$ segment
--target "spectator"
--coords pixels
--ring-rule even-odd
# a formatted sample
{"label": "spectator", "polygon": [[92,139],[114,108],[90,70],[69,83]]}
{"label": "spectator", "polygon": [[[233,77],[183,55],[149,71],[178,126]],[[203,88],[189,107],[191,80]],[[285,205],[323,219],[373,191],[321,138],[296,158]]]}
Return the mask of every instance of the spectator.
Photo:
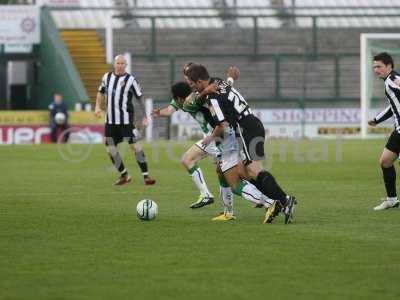
{"label": "spectator", "polygon": [[54,100],[49,106],[50,113],[49,117],[51,133],[51,139],[52,143],[56,143],[60,135],[62,135],[62,141],[67,143],[69,136],[69,132],[67,131],[68,127],[68,111],[67,107],[63,101],[63,96],[58,93],[54,93]]}

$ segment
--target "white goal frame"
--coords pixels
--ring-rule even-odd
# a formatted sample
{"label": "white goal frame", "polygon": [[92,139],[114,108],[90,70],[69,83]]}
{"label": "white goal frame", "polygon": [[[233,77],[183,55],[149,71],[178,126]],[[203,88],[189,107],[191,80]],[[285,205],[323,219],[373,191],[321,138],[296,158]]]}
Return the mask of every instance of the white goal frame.
{"label": "white goal frame", "polygon": [[361,138],[366,139],[368,136],[368,108],[369,110],[368,103],[367,87],[368,81],[368,72],[372,72],[372,70],[368,70],[367,67],[369,64],[368,60],[371,59],[368,55],[367,51],[368,49],[368,42],[371,40],[393,40],[395,39],[400,40],[400,33],[361,33],[360,36],[360,70],[361,80],[360,84],[361,106]]}

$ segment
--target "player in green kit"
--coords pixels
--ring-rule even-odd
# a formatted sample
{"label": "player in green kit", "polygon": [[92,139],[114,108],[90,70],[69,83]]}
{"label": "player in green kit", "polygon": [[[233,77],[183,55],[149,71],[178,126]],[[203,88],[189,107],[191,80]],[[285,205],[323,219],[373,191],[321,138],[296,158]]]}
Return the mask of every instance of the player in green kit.
{"label": "player in green kit", "polygon": [[[192,208],[199,208],[214,203],[214,197],[208,188],[202,171],[197,163],[209,155],[215,162],[219,151],[214,142],[206,147],[202,144],[200,140],[189,148],[184,154],[182,158],[182,163],[189,173],[193,181],[200,191],[199,199],[190,206]],[[198,103],[197,98],[199,96],[188,90],[191,94],[185,99],[176,95],[176,91],[185,88],[190,89],[184,82],[178,82],[172,86],[171,91],[174,98],[167,107],[160,109],[155,109],[152,114],[153,117],[170,116],[175,112],[181,110],[189,114],[196,120],[205,136],[209,134],[212,130],[209,124],[213,119],[208,108]],[[220,180],[220,189],[221,197],[224,203],[224,212],[228,219],[234,219],[233,212],[233,194],[231,189],[222,177]]]}
{"label": "player in green kit", "polygon": [[[192,208],[199,208],[214,202],[214,197],[208,188],[201,169],[197,163],[209,155],[215,162],[219,151],[214,142],[206,147],[202,144],[200,140],[189,148],[182,157],[182,163],[191,176],[193,181],[200,191],[199,199],[190,206]],[[190,114],[198,123],[202,131],[205,136],[213,130],[209,124],[213,119],[207,107],[199,103],[197,99],[200,95],[192,92],[185,100],[175,93],[180,89],[181,91],[183,83],[177,83],[170,89],[174,98],[167,107],[160,109],[155,109],[151,115],[155,117],[164,116],[170,116],[179,109]],[[224,214],[214,219],[224,221],[234,219],[233,212],[233,194],[231,189],[220,173],[220,193],[224,206]],[[230,67],[227,72],[228,79],[233,83],[234,79],[238,79],[239,71],[236,67]],[[186,71],[192,63],[187,63],[183,69],[183,74],[186,78]],[[208,91],[203,92],[207,93]]]}

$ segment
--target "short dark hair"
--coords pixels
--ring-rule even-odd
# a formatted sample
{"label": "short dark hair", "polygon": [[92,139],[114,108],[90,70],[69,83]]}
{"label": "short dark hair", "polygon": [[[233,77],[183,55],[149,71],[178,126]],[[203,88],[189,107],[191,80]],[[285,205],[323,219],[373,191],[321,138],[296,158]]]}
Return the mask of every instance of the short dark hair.
{"label": "short dark hair", "polygon": [[191,94],[192,92],[190,85],[187,83],[182,81],[176,83],[171,86],[171,92],[174,99],[176,100],[179,98],[185,98]]}
{"label": "short dark hair", "polygon": [[199,80],[208,80],[210,77],[208,71],[203,65],[194,64],[190,66],[187,72],[187,77],[188,75],[189,79],[195,82]]}
{"label": "short dark hair", "polygon": [[373,59],[375,61],[380,61],[387,66],[388,65],[390,64],[392,67],[393,68],[394,68],[394,64],[392,56],[390,55],[386,52],[382,52],[374,56]]}

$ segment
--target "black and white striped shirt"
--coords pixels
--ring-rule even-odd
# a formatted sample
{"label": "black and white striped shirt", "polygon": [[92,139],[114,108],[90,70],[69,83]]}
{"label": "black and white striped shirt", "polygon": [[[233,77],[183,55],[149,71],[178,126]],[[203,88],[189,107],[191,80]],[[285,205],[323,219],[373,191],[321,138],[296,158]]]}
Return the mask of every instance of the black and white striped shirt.
{"label": "black and white striped shirt", "polygon": [[208,95],[207,99],[209,102],[210,108],[216,123],[220,123],[226,120],[231,126],[235,127],[238,122],[244,117],[252,113],[250,109],[248,104],[241,94],[236,89],[232,87],[226,82],[218,78],[211,78],[210,83],[215,83],[217,86],[218,94],[212,94]]}
{"label": "black and white striped shirt", "polygon": [[392,71],[386,78],[384,81],[385,87],[385,91],[386,97],[390,105],[388,106],[374,118],[374,119],[377,124],[382,122],[393,116],[395,124],[395,128],[400,134],[400,87],[394,82],[396,79],[400,79],[400,75],[396,72]]}
{"label": "black and white striped shirt", "polygon": [[109,124],[119,125],[126,124],[133,124],[134,120],[134,108],[132,98],[133,94],[138,100],[142,95],[141,87],[132,75],[128,73],[121,75],[117,75],[113,72],[109,72],[103,75],[101,84],[98,90],[101,93],[106,95],[107,99],[107,106],[106,123]]}

